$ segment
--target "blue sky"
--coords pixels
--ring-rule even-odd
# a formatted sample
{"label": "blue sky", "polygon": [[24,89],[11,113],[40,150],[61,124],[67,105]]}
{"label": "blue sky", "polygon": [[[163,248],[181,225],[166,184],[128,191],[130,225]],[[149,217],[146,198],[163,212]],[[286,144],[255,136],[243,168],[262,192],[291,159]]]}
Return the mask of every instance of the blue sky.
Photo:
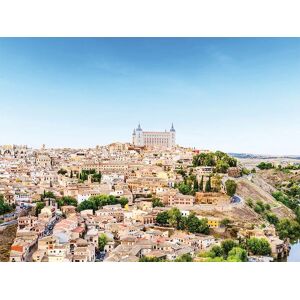
{"label": "blue sky", "polygon": [[124,39],[93,38],[51,38],[31,39],[27,38],[13,39],[0,38],[0,144],[27,144],[36,148],[44,144],[50,147],[91,147],[117,141],[130,141],[133,128],[140,122],[144,130],[160,130],[169,129],[173,121],[177,134],[177,142],[181,145],[223,151],[271,154],[300,154],[300,39],[276,38],[243,39],[225,38],[130,38]]}

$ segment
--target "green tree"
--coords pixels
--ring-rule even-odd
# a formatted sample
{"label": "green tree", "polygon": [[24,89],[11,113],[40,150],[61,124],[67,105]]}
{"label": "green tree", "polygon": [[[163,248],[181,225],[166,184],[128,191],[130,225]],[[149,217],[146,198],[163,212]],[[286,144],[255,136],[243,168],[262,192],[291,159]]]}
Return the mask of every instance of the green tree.
{"label": "green tree", "polygon": [[252,199],[250,198],[249,197],[246,201],[246,203],[249,207],[253,208],[254,204]]}
{"label": "green tree", "polygon": [[295,211],[299,206],[299,200],[295,199],[294,199],[291,197],[290,197],[281,191],[276,191],[272,193],[272,195],[275,199],[283,204],[289,208]]}
{"label": "green tree", "polygon": [[4,197],[1,193],[0,196],[0,215],[8,213],[12,211],[13,209],[13,207],[9,205],[9,204],[4,201]]}
{"label": "green tree", "polygon": [[199,227],[198,228],[198,232],[196,233],[200,233],[208,235],[210,232],[209,228],[208,221],[206,218],[201,218],[203,219],[200,219]]}
{"label": "green tree", "polygon": [[175,258],[175,262],[193,262],[193,258],[192,258],[191,254],[187,253],[188,254],[184,254],[179,257],[176,259]]}
{"label": "green tree", "polygon": [[227,195],[232,197],[233,196],[234,196],[236,192],[237,186],[236,182],[233,180],[230,179],[226,181],[225,184]]}
{"label": "green tree", "polygon": [[187,216],[186,224],[187,230],[192,233],[199,233],[199,229],[201,225],[200,219],[194,214],[196,213],[190,213],[188,217]]}
{"label": "green tree", "polygon": [[185,216],[182,216],[180,220],[179,224],[177,228],[179,230],[187,230],[188,226],[187,224],[188,220],[189,219]]}
{"label": "green tree", "polygon": [[219,257],[223,257],[223,251],[222,247],[221,247],[217,245],[213,246],[211,250],[208,252],[208,256],[212,258]]}
{"label": "green tree", "polygon": [[279,218],[273,213],[271,213],[267,212],[266,215],[265,215],[268,222],[274,225],[277,225],[279,222]]}
{"label": "green tree", "polygon": [[153,198],[152,200],[152,204],[153,208],[158,207],[164,207],[164,205],[159,198]]}
{"label": "green tree", "polygon": [[140,262],[166,262],[166,260],[162,258],[152,257],[148,257],[144,256],[140,258],[139,261]]}
{"label": "green tree", "polygon": [[223,257],[217,257],[213,258],[209,257],[210,258],[207,258],[206,262],[226,262]]}
{"label": "green tree", "polygon": [[45,203],[43,202],[38,202],[36,203],[35,212],[36,216],[38,216],[41,212],[41,210],[45,207]]}
{"label": "green tree", "polygon": [[78,211],[80,211],[88,209],[93,209],[93,211],[94,211],[103,207],[104,206],[109,205],[113,205],[120,204],[123,206],[125,206],[128,202],[128,200],[124,197],[122,197],[119,199],[114,196],[110,195],[99,195],[97,196],[93,196],[89,198],[89,199],[82,202],[80,204],[78,207]]}
{"label": "green tree", "polygon": [[82,202],[78,205],[78,208],[77,208],[79,212],[85,210],[92,210],[94,211],[98,209],[99,208],[95,207],[95,203],[93,201],[89,200],[86,200]]}
{"label": "green tree", "polygon": [[168,221],[170,226],[177,228],[179,227],[180,222],[182,215],[181,217],[181,213],[179,209],[177,208],[173,208],[168,211],[169,220]]}
{"label": "green tree", "polygon": [[198,180],[196,179],[194,179],[194,183],[193,186],[194,192],[198,192],[199,188]]}
{"label": "green tree", "polygon": [[187,174],[186,175],[186,171],[183,170],[182,166],[180,167],[182,168],[176,171],[178,173],[176,174],[180,174],[183,178],[186,178]]}
{"label": "green tree", "polygon": [[60,207],[65,206],[69,206],[71,205],[77,207],[78,205],[78,203],[76,199],[70,196],[65,196],[59,199],[57,199],[58,206]]}
{"label": "green tree", "polygon": [[265,207],[262,201],[257,201],[254,207],[254,211],[259,214],[261,214],[265,211]]}
{"label": "green tree", "polygon": [[265,210],[269,211],[271,208],[270,204],[268,203],[264,205],[265,209]]}
{"label": "green tree", "polygon": [[193,157],[193,165],[194,167],[201,166],[215,166],[215,160],[214,153],[200,153],[200,154]]}
{"label": "green tree", "polygon": [[102,233],[98,238],[98,248],[100,251],[104,251],[104,249],[108,241],[108,239],[106,235]]}
{"label": "green tree", "polygon": [[101,181],[102,176],[101,172],[97,173],[92,174],[92,182],[96,182],[100,183]]}
{"label": "green tree", "polygon": [[206,182],[205,188],[205,192],[211,192],[211,177],[209,177],[209,178]]}
{"label": "green tree", "polygon": [[229,251],[227,261],[232,262],[246,262],[248,259],[246,250],[239,247],[235,247],[231,250]]}
{"label": "green tree", "polygon": [[246,168],[242,168],[242,174],[244,175],[248,175],[252,172],[250,170]]}
{"label": "green tree", "polygon": [[229,239],[227,240],[222,241],[221,246],[223,253],[224,257],[227,258],[228,254],[233,248],[238,247],[238,243],[233,240]]}
{"label": "green tree", "polygon": [[220,161],[217,161],[216,166],[216,172],[221,173],[226,173],[229,167],[229,164],[226,162],[222,160],[218,160]]}
{"label": "green tree", "polygon": [[56,197],[53,192],[49,191],[45,191],[45,189],[43,195],[41,195],[41,200],[45,200],[43,199],[48,198],[56,199]]}
{"label": "green tree", "polygon": [[184,195],[189,195],[193,193],[193,190],[191,185],[183,182],[181,182],[178,186],[178,188],[181,194],[182,193]]}
{"label": "green tree", "polygon": [[268,163],[262,162],[258,165],[256,166],[261,170],[266,170],[274,168],[274,165],[272,163]]}
{"label": "green tree", "polygon": [[169,223],[169,216],[168,211],[164,211],[162,212],[157,214],[156,220],[157,224],[162,225],[168,225]]}
{"label": "green tree", "polygon": [[271,253],[271,248],[269,243],[266,239],[262,238],[261,239],[253,237],[253,238],[248,239],[246,243],[248,250],[254,255],[264,255],[262,256],[270,255]]}
{"label": "green tree", "polygon": [[94,169],[90,170],[82,170],[79,177],[82,181],[86,181],[88,179],[88,175],[95,174],[96,172],[96,170]]}
{"label": "green tree", "polygon": [[201,191],[203,191],[203,186],[204,188],[203,183],[203,181],[204,179],[202,175],[199,186],[199,191],[203,192]]}
{"label": "green tree", "polygon": [[225,218],[221,220],[220,224],[221,226],[227,228],[225,227],[229,227],[229,226],[232,222],[230,219],[226,218]]}
{"label": "green tree", "polygon": [[300,226],[298,222],[294,220],[291,220],[287,218],[283,218],[285,219],[281,219],[277,225],[276,224],[276,229],[279,235],[280,239],[282,239],[289,238],[293,240],[298,239],[300,236]]}
{"label": "green tree", "polygon": [[124,197],[121,197],[119,200],[119,202],[123,208],[128,204],[128,199]]}
{"label": "green tree", "polygon": [[58,174],[63,175],[67,174],[67,170],[61,168],[58,172]]}

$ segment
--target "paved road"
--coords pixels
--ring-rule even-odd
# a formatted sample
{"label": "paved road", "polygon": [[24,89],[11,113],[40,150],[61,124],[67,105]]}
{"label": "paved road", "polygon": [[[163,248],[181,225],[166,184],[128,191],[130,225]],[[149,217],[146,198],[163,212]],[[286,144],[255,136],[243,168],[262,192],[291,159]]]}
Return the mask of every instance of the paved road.
{"label": "paved road", "polygon": [[51,223],[46,226],[44,233],[47,236],[49,236],[53,234],[53,230],[55,225],[61,220],[61,218],[56,216],[56,219],[51,222]]}
{"label": "paved road", "polygon": [[[17,217],[22,216],[24,216],[28,214],[28,209],[24,209],[17,206],[15,210],[15,215],[16,213]],[[0,227],[11,225],[13,225],[17,224],[17,219],[13,220],[0,224]]]}
{"label": "paved road", "polygon": [[17,220],[14,220],[0,224],[0,227],[8,226],[9,225],[13,225],[17,224]]}

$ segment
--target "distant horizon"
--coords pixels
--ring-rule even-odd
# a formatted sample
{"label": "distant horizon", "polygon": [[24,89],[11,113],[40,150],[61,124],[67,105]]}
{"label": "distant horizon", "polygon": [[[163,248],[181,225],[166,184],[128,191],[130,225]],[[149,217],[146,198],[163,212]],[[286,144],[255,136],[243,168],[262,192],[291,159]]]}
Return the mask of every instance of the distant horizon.
{"label": "distant horizon", "polygon": [[11,144],[16,141],[20,144],[30,144],[37,148],[41,141],[56,148],[61,145],[71,148],[86,148],[99,144],[109,144],[111,140],[130,142],[132,131],[140,121],[144,130],[155,131],[168,130],[173,122],[177,133],[177,143],[185,147],[193,147],[205,149],[220,149],[225,152],[248,153],[275,153],[271,155],[292,155],[283,153],[299,153],[300,112],[300,38],[0,38],[0,100],[1,108],[0,129],[0,144]]}
{"label": "distant horizon", "polygon": [[[62,146],[56,146],[54,147],[50,145],[50,146],[45,144],[35,145],[16,143],[12,143],[0,144],[0,148],[4,146],[26,146],[30,149],[39,150],[37,149],[42,149],[42,146],[45,145],[45,149],[68,149],[81,150],[94,149],[98,146],[102,147],[105,146],[116,143],[129,144],[133,144],[129,141],[112,141],[112,142],[105,144],[101,144],[101,143],[89,146],[80,147]],[[221,149],[217,149],[201,148],[194,146],[183,145],[177,144],[177,146],[185,148],[189,148],[202,151],[201,150],[205,151],[206,150],[214,152],[217,151],[221,151],[228,154],[233,155],[247,155],[264,156],[283,157],[287,157],[291,158],[296,157],[300,157],[300,154],[285,154],[263,153],[257,153],[229,151],[226,151]]]}

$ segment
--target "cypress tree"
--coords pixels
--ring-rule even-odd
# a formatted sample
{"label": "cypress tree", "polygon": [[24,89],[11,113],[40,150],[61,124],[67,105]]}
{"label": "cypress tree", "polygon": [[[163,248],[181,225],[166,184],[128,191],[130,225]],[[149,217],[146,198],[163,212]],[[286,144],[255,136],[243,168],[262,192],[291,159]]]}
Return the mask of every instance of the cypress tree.
{"label": "cypress tree", "polygon": [[203,177],[202,175],[199,187],[199,191],[203,191]]}
{"label": "cypress tree", "polygon": [[198,181],[196,178],[194,181],[194,187],[193,185],[194,192],[198,192],[199,188]]}
{"label": "cypress tree", "polygon": [[206,183],[205,188],[205,192],[210,192],[211,190],[211,178],[210,176]]}

